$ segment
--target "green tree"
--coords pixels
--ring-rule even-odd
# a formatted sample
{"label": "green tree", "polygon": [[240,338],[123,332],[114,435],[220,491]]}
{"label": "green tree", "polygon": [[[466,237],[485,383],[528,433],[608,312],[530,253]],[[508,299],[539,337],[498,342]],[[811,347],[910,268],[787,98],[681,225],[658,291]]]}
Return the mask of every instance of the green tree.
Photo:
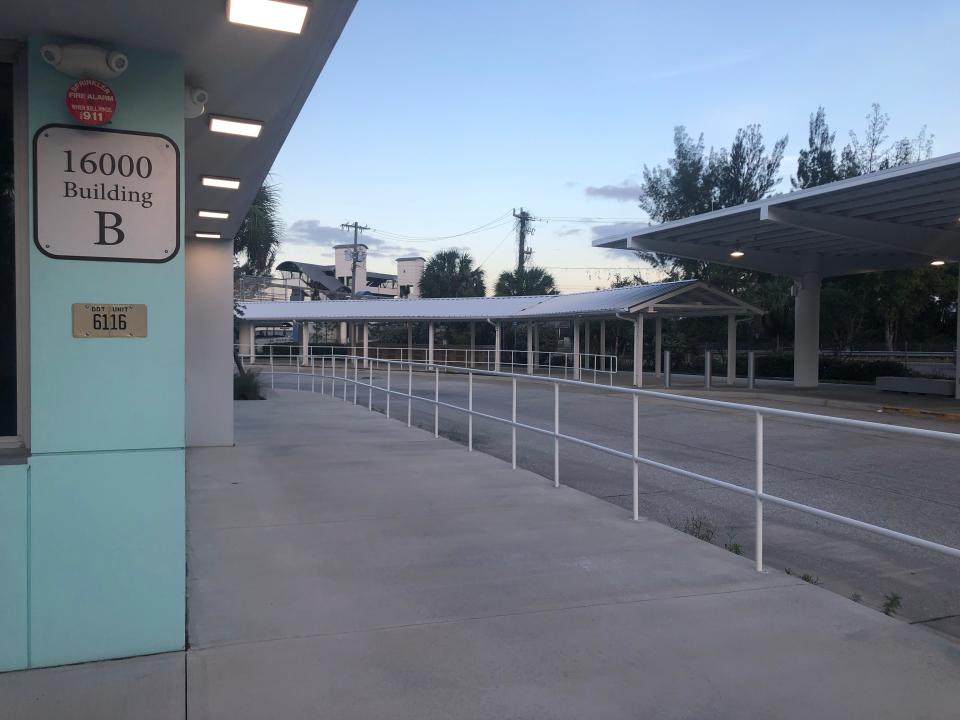
{"label": "green tree", "polygon": [[[822,322],[824,333],[831,340],[835,353],[851,348],[871,332],[871,326],[879,332],[887,349],[891,351],[903,328],[912,326],[914,320],[931,309],[945,288],[941,287],[944,274],[927,267],[828,279],[824,282],[822,298]],[[829,131],[823,106],[810,116],[808,148],[800,151],[796,178],[792,180],[793,187],[800,189],[922,160],[931,155],[933,139],[924,125],[915,138],[905,137],[888,144],[889,115],[875,102],[866,117],[866,126],[862,136],[850,131],[850,143],[843,149],[839,161],[834,147],[835,135]]]}
{"label": "green tree", "polygon": [[481,268],[473,268],[474,260],[468,252],[451,249],[435,253],[426,263],[420,282],[421,297],[481,297],[485,295],[484,272]]}
{"label": "green tree", "polygon": [[[644,167],[639,204],[655,222],[665,222],[712,210],[757,200],[767,195],[781,180],[779,171],[787,141],[786,135],[776,141],[768,154],[759,124],[739,129],[730,148],[706,152],[702,135],[694,141],[682,125],[674,129],[674,155],[665,167]],[[650,253],[640,252],[641,257],[666,272],[672,280],[701,279],[733,293],[756,285],[759,274],[713,263]]]}
{"label": "green tree", "polygon": [[551,295],[558,294],[555,281],[552,275],[543,268],[536,266],[529,266],[522,270],[505,271],[500,274],[495,286],[495,296],[514,296]]}
{"label": "green tree", "polygon": [[234,249],[235,263],[240,274],[261,276],[270,274],[281,243],[283,227],[279,217],[279,194],[277,186],[264,184],[259,189],[247,213],[241,223],[234,237]]}

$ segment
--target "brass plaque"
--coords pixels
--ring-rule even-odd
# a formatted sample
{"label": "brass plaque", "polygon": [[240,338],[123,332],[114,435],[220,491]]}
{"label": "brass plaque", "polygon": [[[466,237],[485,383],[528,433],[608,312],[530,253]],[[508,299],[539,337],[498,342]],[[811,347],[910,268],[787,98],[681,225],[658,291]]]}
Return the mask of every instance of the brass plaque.
{"label": "brass plaque", "polygon": [[73,337],[79,338],[106,337],[131,338],[142,338],[147,336],[147,304],[107,304],[77,303],[72,305],[72,319]]}

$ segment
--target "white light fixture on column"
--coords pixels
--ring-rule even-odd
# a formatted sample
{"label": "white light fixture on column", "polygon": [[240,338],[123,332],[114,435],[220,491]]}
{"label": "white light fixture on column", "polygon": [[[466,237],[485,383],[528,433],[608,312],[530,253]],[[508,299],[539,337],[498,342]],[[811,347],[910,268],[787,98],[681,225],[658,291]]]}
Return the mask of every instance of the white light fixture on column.
{"label": "white light fixture on column", "polygon": [[946,261],[942,260],[938,260],[940,259],[931,261],[930,265],[936,267],[944,266]]}
{"label": "white light fixture on column", "polygon": [[730,252],[730,257],[735,258],[741,258],[745,256],[745,252],[744,251],[739,249],[734,250]]}
{"label": "white light fixture on column", "polygon": [[198,217],[202,218],[213,219],[229,219],[229,213],[224,211],[218,211],[202,209],[197,212]]}

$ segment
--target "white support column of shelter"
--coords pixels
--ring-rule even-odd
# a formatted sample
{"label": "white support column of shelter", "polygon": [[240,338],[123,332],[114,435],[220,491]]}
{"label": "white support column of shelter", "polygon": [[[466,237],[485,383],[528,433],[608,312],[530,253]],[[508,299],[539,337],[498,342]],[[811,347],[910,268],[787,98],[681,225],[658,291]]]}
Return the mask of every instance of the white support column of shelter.
{"label": "white support column of shelter", "polygon": [[573,345],[572,349],[573,355],[573,380],[580,380],[580,321],[575,318],[572,322],[572,331]]}
{"label": "white support column of shelter", "polygon": [[362,324],[363,344],[363,366],[365,369],[369,367],[369,322],[364,320]]}
{"label": "white support column of shelter", "polygon": [[500,359],[502,343],[502,326],[500,321],[495,322],[495,336],[494,359],[494,371],[499,372],[501,367],[501,363]]}
{"label": "white support column of shelter", "polygon": [[301,365],[306,367],[309,363],[309,347],[310,323],[303,321],[300,323],[301,343]]}
{"label": "white support column of shelter", "polygon": [[534,325],[532,321],[528,321],[526,330],[527,362],[527,374],[533,374],[534,370],[534,352],[533,341]]}
{"label": "white support column of shelter", "polygon": [[406,358],[409,362],[413,360],[412,354],[413,342],[413,330],[411,321],[406,323],[407,331],[407,354]]}
{"label": "white support column of shelter", "polygon": [[817,387],[819,380],[820,312],[821,279],[818,273],[806,273],[795,282],[795,326],[794,349],[794,386],[799,387]]}
{"label": "white support column of shelter", "polygon": [[602,318],[599,322],[599,347],[598,352],[601,356],[606,354],[606,338],[605,325],[606,321]]}
{"label": "white support column of shelter", "polygon": [[345,345],[347,341],[347,321],[340,321],[339,326],[338,341],[340,345]]}
{"label": "white support column of shelter", "polygon": [[433,320],[430,320],[428,324],[428,351],[427,362],[431,367],[434,363],[434,338],[435,324]]}
{"label": "white support column of shelter", "polygon": [[737,319],[735,314],[730,314],[727,318],[727,385],[732,386],[736,384],[736,364],[737,342],[736,334],[737,332]]}
{"label": "white support column of shelter", "polygon": [[643,341],[644,321],[642,313],[638,313],[634,325],[633,362],[634,368],[633,372],[634,376],[633,381],[634,386],[639,388],[643,387]]}
{"label": "white support column of shelter", "polygon": [[663,318],[658,315],[655,319],[655,374],[658,378],[662,376],[663,372],[662,363],[663,365],[662,350],[662,332]]}
{"label": "white support column of shelter", "polygon": [[252,330],[254,326],[253,321],[245,321],[241,320],[238,324],[238,340],[239,346],[238,350],[242,359],[246,360],[248,356],[252,355],[254,351],[252,338],[253,334]]}
{"label": "white support column of shelter", "polygon": [[589,320],[585,320],[583,323],[584,333],[583,342],[583,354],[589,356],[590,354],[590,324],[591,324]]}
{"label": "white support column of shelter", "polygon": [[956,308],[957,308],[956,330],[955,381],[955,399],[960,400],[960,265],[958,265],[958,295]]}
{"label": "white support column of shelter", "polygon": [[468,363],[470,367],[475,367],[476,351],[476,325],[475,321],[471,321],[469,325],[470,345],[469,358]]}

